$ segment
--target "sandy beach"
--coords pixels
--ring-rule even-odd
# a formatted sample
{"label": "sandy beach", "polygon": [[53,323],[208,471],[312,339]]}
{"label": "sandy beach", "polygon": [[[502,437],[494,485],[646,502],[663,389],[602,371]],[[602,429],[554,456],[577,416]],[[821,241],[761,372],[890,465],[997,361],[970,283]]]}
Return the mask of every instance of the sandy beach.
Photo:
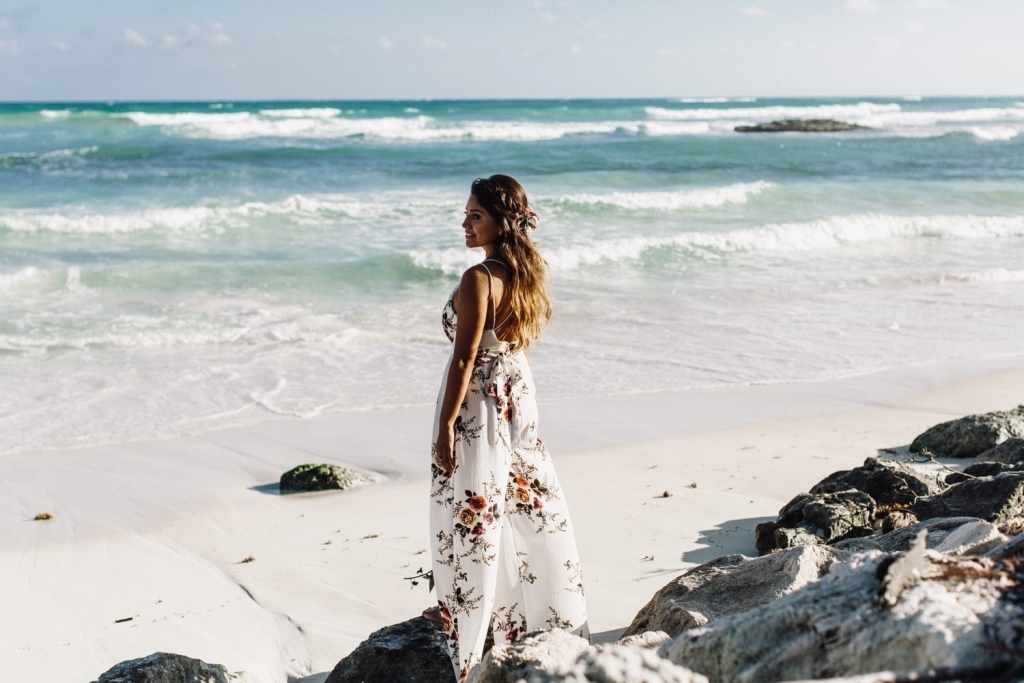
{"label": "sandy beach", "polygon": [[[0,457],[0,574],[3,578],[0,637],[7,681],[46,680],[56,683],[90,681],[115,663],[159,651],[178,652],[247,673],[251,681],[319,680],[373,630],[414,616],[432,601],[423,583],[413,588],[405,579],[428,567],[426,449],[432,406],[333,414],[309,419],[278,419],[186,438],[112,444],[88,449],[22,453]],[[541,403],[541,432],[552,451],[572,512],[584,568],[591,627],[597,640],[614,639],[655,591],[683,569],[728,553],[754,555],[753,526],[775,516],[780,506],[830,472],[855,466],[882,448],[899,448],[934,423],[966,414],[1013,407],[1024,401],[1024,356],[1013,356],[893,369],[844,380],[644,394]],[[276,482],[282,472],[306,461],[335,463],[378,472],[387,480],[342,493],[279,495]],[[53,514],[52,521],[32,521],[41,511]]]}

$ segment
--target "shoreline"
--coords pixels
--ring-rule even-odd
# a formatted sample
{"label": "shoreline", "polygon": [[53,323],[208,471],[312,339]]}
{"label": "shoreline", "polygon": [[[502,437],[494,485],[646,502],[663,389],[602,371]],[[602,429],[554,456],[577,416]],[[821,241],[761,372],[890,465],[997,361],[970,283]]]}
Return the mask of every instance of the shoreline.
{"label": "shoreline", "polygon": [[[412,617],[432,601],[423,584],[411,590],[404,578],[429,565],[426,511],[427,481],[425,448],[433,408],[424,407],[365,413],[339,413],[306,420],[276,420],[189,437],[60,451],[18,453],[0,457],[0,574],[8,579],[0,637],[14,678],[78,681],[98,675],[116,662],[160,651],[173,651],[248,672],[252,681],[282,681],[326,671],[375,629]],[[753,527],[825,474],[858,465],[881,448],[903,446],[927,427],[955,416],[1012,407],[1024,402],[1024,355],[899,368],[842,380],[642,394],[541,403],[541,433],[551,449],[569,503],[586,578],[592,632],[607,639],[624,628],[655,591],[687,567],[736,551],[754,556]],[[296,464],[323,461],[383,472],[389,481],[340,493],[277,495],[276,477]],[[55,514],[53,521],[26,523],[43,510]]]}

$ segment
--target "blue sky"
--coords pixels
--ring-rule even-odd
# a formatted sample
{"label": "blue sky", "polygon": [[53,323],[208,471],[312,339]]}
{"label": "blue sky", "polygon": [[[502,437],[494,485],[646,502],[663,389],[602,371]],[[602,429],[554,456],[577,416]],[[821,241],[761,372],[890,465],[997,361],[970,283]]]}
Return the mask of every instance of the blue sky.
{"label": "blue sky", "polygon": [[0,100],[441,98],[616,97],[729,95],[800,96],[1024,94],[1024,3],[1017,0],[621,0],[436,0],[432,1],[262,0],[0,0]]}

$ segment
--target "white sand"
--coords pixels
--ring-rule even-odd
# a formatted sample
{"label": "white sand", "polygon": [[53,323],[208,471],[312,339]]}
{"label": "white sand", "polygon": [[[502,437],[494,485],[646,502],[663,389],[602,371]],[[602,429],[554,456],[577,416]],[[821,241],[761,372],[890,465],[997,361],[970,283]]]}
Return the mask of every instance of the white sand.
{"label": "white sand", "polygon": [[[280,420],[183,439],[0,456],[0,653],[6,680],[79,683],[93,679],[116,662],[160,651],[177,652],[248,672],[252,680],[278,682],[328,670],[374,629],[412,617],[432,601],[423,584],[412,590],[403,578],[428,565],[426,452],[432,408],[426,407],[369,413],[329,415],[310,420]],[[542,405],[542,434],[551,448],[572,511],[586,577],[592,629],[606,639],[615,636],[659,587],[684,568],[730,552],[753,554],[753,527],[829,472],[859,464],[879,448],[904,445],[927,426],[962,414],[1008,408],[1024,402],[1024,356],[893,370],[851,380],[602,398]],[[384,472],[389,481],[347,492],[280,496],[273,485],[282,472],[302,462],[333,462]],[[43,510],[55,514],[51,522],[30,521]]]}

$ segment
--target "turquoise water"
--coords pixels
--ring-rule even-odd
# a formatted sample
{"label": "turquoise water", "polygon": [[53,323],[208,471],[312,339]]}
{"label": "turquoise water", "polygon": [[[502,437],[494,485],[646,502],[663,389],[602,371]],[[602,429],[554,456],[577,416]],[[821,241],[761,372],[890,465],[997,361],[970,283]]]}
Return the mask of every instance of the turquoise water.
{"label": "turquoise water", "polygon": [[[461,213],[471,179],[500,171],[521,179],[542,222],[535,236],[552,267],[557,315],[532,357],[542,399],[857,375],[890,366],[1024,352],[1024,98],[785,100],[698,100],[0,104],[0,447],[1,452],[193,433],[277,414],[298,416],[433,402],[448,347],[439,324],[440,307],[463,269],[481,257],[461,247]],[[853,134],[740,135],[733,126],[788,117],[842,119],[871,127]]]}

